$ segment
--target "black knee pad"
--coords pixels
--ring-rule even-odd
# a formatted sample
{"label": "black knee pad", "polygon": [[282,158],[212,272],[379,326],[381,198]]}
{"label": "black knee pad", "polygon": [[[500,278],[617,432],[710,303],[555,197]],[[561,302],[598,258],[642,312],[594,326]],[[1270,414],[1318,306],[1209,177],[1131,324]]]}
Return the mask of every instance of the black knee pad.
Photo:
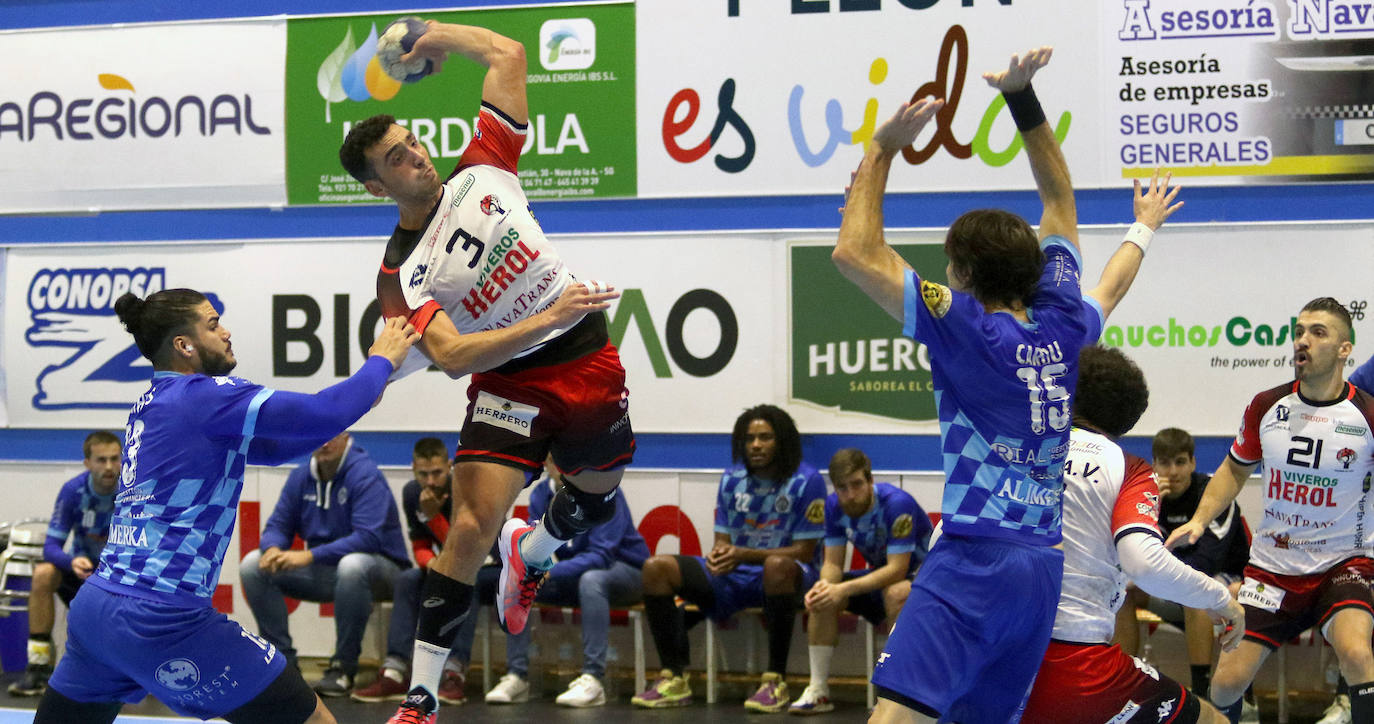
{"label": "black knee pad", "polygon": [[308,720],[315,710],[318,697],[295,667],[288,665],[279,676],[252,700],[231,712],[221,715],[229,724],[299,724]]}
{"label": "black knee pad", "polygon": [[606,493],[588,493],[579,489],[564,476],[561,486],[552,498],[544,518],[544,524],[555,537],[561,540],[568,540],[612,518],[615,513],[618,488]]}

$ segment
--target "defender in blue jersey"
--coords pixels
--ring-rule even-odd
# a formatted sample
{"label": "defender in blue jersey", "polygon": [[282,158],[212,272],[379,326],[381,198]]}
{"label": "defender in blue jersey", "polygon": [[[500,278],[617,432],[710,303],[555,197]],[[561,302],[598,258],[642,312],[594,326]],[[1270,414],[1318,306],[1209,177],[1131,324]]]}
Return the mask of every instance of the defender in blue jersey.
{"label": "defender in blue jersey", "polygon": [[56,498],[43,549],[43,561],[34,565],[28,611],[29,635],[27,645],[27,666],[22,677],[7,688],[11,696],[36,696],[42,693],[53,670],[52,632],[55,616],[54,595],[69,606],[80,587],[93,571],[107,537],[121,455],[120,439],[106,430],[89,433],[83,442],[83,463],[85,471],[63,484]]}
{"label": "defender in blue jersey", "polygon": [[723,473],[718,489],[712,549],[708,556],[660,555],[648,559],[643,568],[645,609],[663,669],[649,689],[632,698],[633,705],[650,708],[687,705],[692,695],[684,672],[689,656],[683,612],[675,605],[674,596],[679,595],[715,620],[725,620],[741,609],[762,606],[768,634],[769,664],[758,690],[744,703],[748,710],[774,712],[785,710],[790,699],[784,677],[799,596],[811,586],[817,575],[812,564],[817,543],[824,534],[824,482],[815,468],[801,461],[801,438],[790,415],[774,405],[759,405],[738,416],[732,435],[732,459],[738,464]]}
{"label": "defender in blue jersey", "polygon": [[418,336],[402,319],[387,320],[361,369],[353,376],[313,396],[274,390],[228,375],[236,364],[228,332],[211,300],[189,289],[159,291],[145,300],[127,293],[114,304],[117,314],[155,370],[151,386],[132,407],[125,431],[124,455],[107,542],[98,567],[72,603],[68,626],[68,651],[55,670],[34,721],[40,724],[103,723],[113,722],[123,702],[137,702],[150,693],[180,714],[254,724],[329,724],[334,718],[277,649],[212,608],[211,600],[233,528],[246,464],[279,464],[301,456],[348,427],[370,409]]}
{"label": "defender in blue jersey", "polygon": [[[882,195],[892,161],[944,105],[933,97],[905,105],[877,131],[854,178],[833,259],[842,273],[903,324],[905,334],[928,346],[940,425],[946,483],[941,508],[944,532],[922,567],[872,677],[882,696],[874,721],[957,721],[966,724],[1004,724],[1017,718],[1049,640],[1062,576],[1060,517],[1061,473],[1067,449],[1078,351],[1098,338],[1105,317],[1129,288],[1155,226],[1177,206],[1155,178],[1148,193],[1135,199],[1138,221],[1104,270],[1102,283],[1085,297],[1080,290],[1075,201],[1064,157],[1030,85],[1030,78],[1049,61],[1050,48],[1038,48],[985,79],[1002,93],[1023,139],[1044,209],[1038,234],[1019,216],[998,210],[971,211],[958,218],[946,236],[948,286],[921,277],[883,240]],[[1155,216],[1142,222],[1141,207],[1153,208]]]}
{"label": "defender in blue jersey", "polygon": [[[824,552],[819,579],[803,598],[809,615],[808,636],[811,671],[809,685],[789,708],[789,713],[807,715],[832,711],[828,685],[830,664],[838,638],[838,619],[842,610],[859,615],[885,631],[889,630],[909,595],[911,579],[926,555],[933,528],[929,518],[910,494],[893,485],[873,482],[870,459],[860,450],[846,447],[833,454],[829,467],[830,479],[835,491],[826,498]],[[849,542],[869,567],[849,571],[845,558]]]}

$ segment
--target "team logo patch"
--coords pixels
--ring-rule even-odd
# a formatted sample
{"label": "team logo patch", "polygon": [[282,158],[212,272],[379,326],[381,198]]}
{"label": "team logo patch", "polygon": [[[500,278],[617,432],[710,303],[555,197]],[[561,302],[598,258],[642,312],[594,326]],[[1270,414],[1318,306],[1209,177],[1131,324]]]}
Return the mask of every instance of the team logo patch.
{"label": "team logo patch", "polygon": [[1349,470],[1351,465],[1357,458],[1357,453],[1352,449],[1347,447],[1340,450],[1336,456],[1337,460],[1343,465],[1343,469]]}
{"label": "team logo patch", "polygon": [[913,529],[913,520],[911,514],[901,514],[893,523],[891,530],[891,534],[893,538],[905,538],[911,536]]}
{"label": "team logo patch", "polygon": [[1289,421],[1290,412],[1288,407],[1284,405],[1278,405],[1275,410],[1275,417],[1280,421]]}
{"label": "team logo patch", "polygon": [[942,318],[949,310],[952,303],[952,294],[949,288],[943,285],[922,279],[920,291],[923,301],[934,318]]}
{"label": "team logo patch", "polygon": [[808,522],[815,524],[823,524],[825,519],[824,510],[824,501],[820,499],[816,499],[806,508],[805,516]]}
{"label": "team logo patch", "polygon": [[419,264],[414,270],[409,281],[409,287],[414,288],[420,285],[426,274],[429,267],[425,264]]}
{"label": "team logo patch", "polygon": [[184,658],[176,658],[164,662],[155,669],[155,678],[161,686],[173,691],[187,691],[196,687],[200,681],[200,672],[194,662]]}
{"label": "team logo patch", "polygon": [[784,494],[777,497],[774,502],[774,511],[781,514],[787,514],[792,508],[792,499],[788,496]]}
{"label": "team logo patch", "polygon": [[478,394],[473,406],[472,421],[478,422],[509,430],[525,437],[530,437],[533,422],[540,412],[538,407],[515,402],[483,391]]}
{"label": "team logo patch", "polygon": [[348,488],[344,487],[341,487],[337,489],[335,496],[338,504],[343,505],[347,503],[349,496]]}
{"label": "team logo patch", "polygon": [[487,215],[503,215],[506,213],[500,204],[499,198],[493,194],[489,194],[482,199],[480,203],[480,208],[483,213]]}
{"label": "team logo patch", "polygon": [[1239,603],[1263,610],[1274,612],[1280,609],[1286,591],[1280,588],[1268,586],[1252,578],[1246,577],[1237,597]]}

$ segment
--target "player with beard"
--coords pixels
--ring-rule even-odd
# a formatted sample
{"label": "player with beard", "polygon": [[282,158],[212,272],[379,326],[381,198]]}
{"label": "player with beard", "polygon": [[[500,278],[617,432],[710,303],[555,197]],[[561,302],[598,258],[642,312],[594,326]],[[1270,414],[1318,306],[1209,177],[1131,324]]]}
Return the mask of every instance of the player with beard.
{"label": "player with beard", "polygon": [[232,724],[330,724],[335,720],[295,667],[273,646],[215,610],[211,601],[233,530],[246,464],[281,464],[305,454],[346,429],[370,409],[418,336],[402,319],[388,320],[369,351],[369,357],[355,375],[314,395],[276,391],[227,374],[237,365],[228,331],[211,301],[192,289],[156,291],[145,300],[126,293],[115,302],[115,311],[154,370],[151,386],[132,407],[125,430],[123,460],[108,537],[97,568],[72,602],[68,625],[68,649],[49,682],[35,719],[36,724],[107,724],[114,721],[123,702],[137,702],[150,693],[178,713],[205,719],[220,716]]}
{"label": "player with beard", "polygon": [[1244,412],[1241,429],[1227,457],[1211,479],[1193,517],[1169,535],[1169,545],[1196,543],[1214,518],[1228,508],[1260,462],[1264,462],[1264,516],[1252,539],[1250,562],[1238,598],[1246,609],[1246,637],[1237,650],[1222,653],[1213,677],[1211,697],[1233,722],[1239,721],[1243,693],[1268,655],[1289,639],[1316,625],[1333,648],[1348,685],[1352,720],[1358,724],[1374,723],[1374,653],[1370,646],[1374,628],[1374,560],[1370,559],[1371,529],[1365,520],[1374,468],[1374,398],[1344,379],[1344,366],[1352,351],[1351,317],[1347,309],[1332,297],[1321,297],[1306,304],[1295,319],[1293,355],[1296,379],[1257,394]]}
{"label": "player with beard", "polygon": [[[498,541],[502,571],[497,594],[497,616],[508,633],[522,632],[538,588],[561,545],[615,516],[618,485],[636,447],[628,413],[629,395],[617,349],[610,343],[604,311],[619,293],[607,285],[576,279],[534,218],[518,177],[518,161],[528,133],[527,59],[521,43],[484,28],[431,21],[401,61],[429,60],[436,70],[454,53],[484,66],[481,106],[472,140],[454,168],[437,172],[426,145],[388,115],[370,117],[353,126],[340,150],[341,165],[373,195],[395,200],[400,219],[383,253],[378,279],[378,298],[383,316],[408,318],[423,337],[401,375],[436,365],[453,378],[472,375],[453,471],[453,520],[440,554],[428,567],[413,652],[411,689],[391,722],[432,722],[438,708],[438,688],[455,629],[470,613],[476,576],[494,539]],[[538,526],[505,517],[520,491],[533,480],[551,452],[564,481]]]}
{"label": "player with beard", "polygon": [[[859,449],[847,448],[835,452],[829,464],[830,479],[835,491],[826,498],[824,556],[819,579],[803,597],[809,617],[808,633],[810,669],[810,683],[789,709],[790,714],[819,714],[833,710],[828,688],[829,668],[838,638],[838,620],[841,610],[853,613],[888,632],[909,593],[912,579],[927,552],[933,527],[928,516],[911,495],[895,485],[873,482],[870,459]],[[869,566],[864,569],[846,571],[845,555],[850,541]]]}

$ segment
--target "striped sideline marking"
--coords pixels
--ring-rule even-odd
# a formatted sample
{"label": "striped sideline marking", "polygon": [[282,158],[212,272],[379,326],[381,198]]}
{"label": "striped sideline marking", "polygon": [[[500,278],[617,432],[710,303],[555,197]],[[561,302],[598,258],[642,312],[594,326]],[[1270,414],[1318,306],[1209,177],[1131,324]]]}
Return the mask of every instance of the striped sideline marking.
{"label": "striped sideline marking", "polygon": [[[184,722],[199,720],[187,718],[171,718],[125,715],[120,715],[116,720],[116,724],[125,723],[132,724],[136,723],[143,724],[180,724]],[[35,713],[33,709],[20,709],[0,708],[0,724],[31,724]],[[211,719],[211,723],[224,721],[221,719]]]}

